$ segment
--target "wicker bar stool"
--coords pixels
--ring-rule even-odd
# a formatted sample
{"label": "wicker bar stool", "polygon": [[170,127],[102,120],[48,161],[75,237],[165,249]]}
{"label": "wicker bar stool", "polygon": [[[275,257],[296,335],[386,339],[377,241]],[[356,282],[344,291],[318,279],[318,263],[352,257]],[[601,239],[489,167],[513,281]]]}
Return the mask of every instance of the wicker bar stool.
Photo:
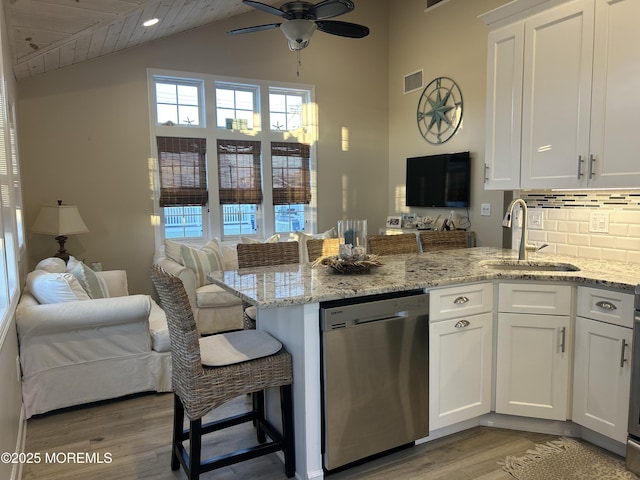
{"label": "wicker bar stool", "polygon": [[422,231],[419,235],[422,251],[425,252],[432,250],[440,250],[461,248],[465,248],[468,246],[467,241],[467,232],[462,230],[453,230],[451,231]]}
{"label": "wicker bar stool", "polygon": [[308,254],[308,261],[313,262],[320,257],[327,256],[338,255],[339,253],[340,238],[329,238],[327,239],[308,239],[306,243]]}
{"label": "wicker bar stool", "polygon": [[[259,243],[243,244],[237,244],[238,269],[282,265],[299,263],[299,245],[297,241],[289,242]],[[256,329],[256,308],[248,304],[244,304],[244,317],[243,321],[245,329]]]}
{"label": "wicker bar stool", "polygon": [[373,254],[378,255],[403,254],[408,253],[418,253],[418,242],[415,234],[411,233],[407,233],[405,234],[383,235],[369,235],[368,238],[369,251]]}
{"label": "wicker bar stool", "polygon": [[[295,459],[293,429],[292,358],[277,340],[264,331],[246,330],[200,337],[184,286],[180,280],[157,265],[152,265],[150,275],[166,314],[170,337],[172,362],[172,387],[174,391],[174,410],[171,467],[174,471],[182,466],[189,480],[196,480],[202,473],[282,450],[285,460],[285,472],[288,478],[295,474]],[[258,445],[202,461],[201,455],[203,435],[250,421],[256,425]],[[254,393],[254,409],[235,416],[202,424],[202,417],[231,399],[250,393]],[[264,412],[264,389],[279,386],[282,412],[282,435],[266,420]],[[189,420],[189,428],[184,429],[185,412]],[[182,443],[189,441],[188,451]]]}

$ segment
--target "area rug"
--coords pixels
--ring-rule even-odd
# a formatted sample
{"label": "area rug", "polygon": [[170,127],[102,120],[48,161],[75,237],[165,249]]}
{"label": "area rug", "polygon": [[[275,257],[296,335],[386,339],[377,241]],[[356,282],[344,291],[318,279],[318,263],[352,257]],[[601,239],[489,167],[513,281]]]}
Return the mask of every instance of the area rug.
{"label": "area rug", "polygon": [[602,480],[606,479],[619,480],[638,480],[637,476],[625,469],[624,461],[617,458],[611,457],[594,447],[566,437],[562,437],[557,440],[535,445],[534,449],[528,450],[525,455],[520,457],[510,456],[502,461],[498,462],[504,470],[517,480]]}

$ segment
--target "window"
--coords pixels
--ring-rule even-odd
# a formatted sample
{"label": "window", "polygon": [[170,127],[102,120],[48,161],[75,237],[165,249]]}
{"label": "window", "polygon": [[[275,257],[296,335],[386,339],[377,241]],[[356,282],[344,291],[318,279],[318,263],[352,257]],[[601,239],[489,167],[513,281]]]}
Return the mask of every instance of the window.
{"label": "window", "polygon": [[200,110],[200,100],[202,87],[201,82],[173,79],[166,79],[158,78],[155,83],[156,113],[156,121],[158,125],[175,125],[200,126],[202,116]]}
{"label": "window", "polygon": [[276,232],[283,232],[304,230],[305,222],[305,205],[310,203],[311,199],[310,170],[310,146],[300,143],[274,142],[271,145],[273,203],[275,207],[276,221]]}
{"label": "window", "polygon": [[159,180],[159,205],[164,208],[165,234],[167,238],[194,237],[203,237],[203,208],[208,202],[208,197],[206,173],[206,140],[198,138],[164,137],[157,137]]}
{"label": "window", "polygon": [[220,140],[218,142],[218,158],[219,200],[223,207],[223,235],[254,234],[256,231],[256,206],[262,203],[261,170],[261,143],[254,141]]}
{"label": "window", "polygon": [[[150,112],[152,145],[157,161],[154,185],[158,200],[154,207],[161,227],[156,238],[158,242],[165,238],[208,239],[216,236],[222,240],[237,241],[238,235],[266,238],[274,234],[298,231],[315,231],[315,135],[317,124],[312,103],[312,88],[298,85],[271,85],[267,82],[225,78],[218,76],[149,70],[148,79],[152,95]],[[187,122],[192,116],[197,110],[199,122]]]}
{"label": "window", "polygon": [[254,130],[254,118],[258,111],[258,91],[255,87],[216,82],[216,107],[217,127],[222,128],[238,130]]}
{"label": "window", "polygon": [[273,131],[293,131],[303,126],[303,105],[308,103],[307,96],[307,92],[289,90],[274,88],[270,88],[269,100],[270,122],[270,129]]}

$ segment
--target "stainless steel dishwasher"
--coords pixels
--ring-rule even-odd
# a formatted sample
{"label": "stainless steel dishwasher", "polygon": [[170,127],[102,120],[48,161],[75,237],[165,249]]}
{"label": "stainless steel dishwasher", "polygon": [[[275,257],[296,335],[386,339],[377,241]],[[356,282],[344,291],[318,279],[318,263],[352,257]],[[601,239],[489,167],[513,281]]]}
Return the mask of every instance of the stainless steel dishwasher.
{"label": "stainless steel dishwasher", "polygon": [[322,334],[323,398],[323,463],[326,470],[331,470],[378,453],[411,443],[428,435],[429,398],[428,357],[428,295],[420,290],[389,295],[380,295],[322,303],[320,313]]}

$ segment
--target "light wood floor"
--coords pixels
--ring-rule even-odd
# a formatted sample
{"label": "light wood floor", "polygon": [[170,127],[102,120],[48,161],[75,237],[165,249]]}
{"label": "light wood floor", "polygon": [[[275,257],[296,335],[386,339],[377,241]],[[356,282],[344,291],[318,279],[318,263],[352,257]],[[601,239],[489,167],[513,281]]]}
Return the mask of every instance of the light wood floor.
{"label": "light wood floor", "polygon": [[[112,462],[100,464],[44,463],[24,466],[23,479],[70,480],[132,480],[136,479],[173,480],[187,478],[182,471],[172,472],[169,466],[170,460],[171,422],[173,401],[171,394],[147,394],[38,416],[28,420],[25,452],[39,452],[43,458],[46,452],[99,452],[103,459],[106,452],[111,454]],[[328,476],[329,480],[508,480],[513,478],[501,470],[497,462],[508,455],[522,455],[536,443],[545,443],[556,436],[483,427],[477,427],[467,431],[410,448]],[[202,480],[282,480],[286,479],[282,463],[274,454],[202,475]],[[254,432],[250,423],[235,427],[230,433],[214,438],[206,444],[204,453],[221,445],[235,447],[255,441]],[[221,408],[218,414],[225,415],[243,408],[248,398],[238,398]]]}

